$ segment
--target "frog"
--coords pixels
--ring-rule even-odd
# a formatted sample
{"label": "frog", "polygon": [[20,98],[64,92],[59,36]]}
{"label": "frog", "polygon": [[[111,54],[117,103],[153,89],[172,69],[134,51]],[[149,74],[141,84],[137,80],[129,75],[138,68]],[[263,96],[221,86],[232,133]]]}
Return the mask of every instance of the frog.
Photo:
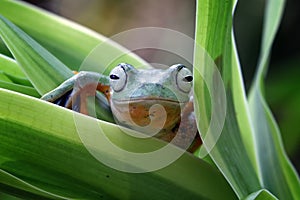
{"label": "frog", "polygon": [[[193,78],[192,72],[188,68],[182,64],[175,64],[166,69],[138,69],[127,63],[121,63],[112,69],[108,76],[99,73],[88,71],[80,71],[53,90],[42,96],[41,99],[47,101],[52,102],[71,109],[75,99],[80,99],[77,111],[83,114],[89,115],[86,98],[89,96],[94,96],[99,92],[105,96],[112,113],[117,124],[155,137],[164,141],[169,142],[175,139],[174,144],[179,147],[183,147],[192,137],[193,143],[189,146],[188,151],[193,153],[201,144],[201,140],[197,131],[196,121],[193,110],[192,90]],[[181,129],[180,137],[175,137],[178,133]],[[61,101],[62,97],[66,100]]]}

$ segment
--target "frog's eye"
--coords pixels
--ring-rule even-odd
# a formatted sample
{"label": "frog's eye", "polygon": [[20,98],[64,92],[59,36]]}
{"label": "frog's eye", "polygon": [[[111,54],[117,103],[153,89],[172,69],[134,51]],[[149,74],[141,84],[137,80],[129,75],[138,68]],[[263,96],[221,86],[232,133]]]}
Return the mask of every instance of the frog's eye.
{"label": "frog's eye", "polygon": [[192,85],[193,78],[192,74],[190,70],[183,66],[179,66],[178,69],[176,77],[176,83],[178,88],[182,91],[187,93],[190,92]]}
{"label": "frog's eye", "polygon": [[127,80],[127,75],[123,67],[121,66],[116,66],[111,72],[109,76],[110,80],[110,85],[115,92],[119,92],[120,91],[125,87]]}

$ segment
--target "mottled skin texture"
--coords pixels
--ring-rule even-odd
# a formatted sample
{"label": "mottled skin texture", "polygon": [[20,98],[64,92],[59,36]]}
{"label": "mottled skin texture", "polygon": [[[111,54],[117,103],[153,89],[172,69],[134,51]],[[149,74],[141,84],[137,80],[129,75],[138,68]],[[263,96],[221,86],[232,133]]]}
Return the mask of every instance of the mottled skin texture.
{"label": "mottled skin texture", "polygon": [[[112,70],[109,77],[92,72],[81,72],[77,74],[63,83],[57,88],[43,96],[42,99],[52,102],[56,102],[67,94],[71,96],[61,105],[72,109],[72,99],[79,99],[80,103],[78,111],[88,115],[87,102],[87,97],[96,95],[96,90],[104,94],[110,105],[113,114],[118,124],[140,131],[145,133],[145,128],[148,130],[156,129],[160,131],[154,136],[169,142],[174,138],[177,133],[178,136],[172,142],[178,146],[182,147],[184,142],[191,139],[190,138],[194,139],[197,131],[195,120],[193,113],[193,104],[189,96],[192,84],[192,75],[190,71],[182,65],[174,65],[165,70],[158,69],[144,70],[138,70],[128,64],[122,63]],[[193,152],[201,143],[200,137],[196,137],[194,142],[188,150]],[[152,105],[161,105],[157,107]]]}

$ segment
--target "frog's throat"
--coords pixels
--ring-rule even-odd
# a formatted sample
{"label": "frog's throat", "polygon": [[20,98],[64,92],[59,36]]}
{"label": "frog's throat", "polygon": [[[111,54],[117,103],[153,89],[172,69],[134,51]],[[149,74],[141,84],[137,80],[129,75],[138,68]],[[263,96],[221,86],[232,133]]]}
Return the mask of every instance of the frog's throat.
{"label": "frog's throat", "polygon": [[133,129],[137,130],[136,127],[143,127],[147,126],[151,124],[149,131],[153,129],[158,130],[170,130],[179,122],[182,110],[185,103],[180,103],[176,101],[168,99],[156,98],[151,98],[147,97],[147,98],[140,99],[120,100],[111,100],[111,108],[114,116],[120,124],[131,127]]}

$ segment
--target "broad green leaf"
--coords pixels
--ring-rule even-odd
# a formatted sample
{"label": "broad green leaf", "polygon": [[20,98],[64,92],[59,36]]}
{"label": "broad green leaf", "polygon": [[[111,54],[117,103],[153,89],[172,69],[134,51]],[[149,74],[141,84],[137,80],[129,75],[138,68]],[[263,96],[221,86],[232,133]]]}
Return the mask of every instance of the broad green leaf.
{"label": "broad green leaf", "polygon": [[[2,0],[0,3],[0,14],[4,16],[20,27],[47,49],[55,56],[71,69],[78,70],[84,60],[91,52],[94,48],[101,44],[103,51],[98,55],[97,59],[91,60],[89,64],[94,66],[98,66],[102,68],[106,68],[110,69],[121,62],[127,62],[137,67],[141,67],[150,66],[145,61],[114,42],[95,32],[68,20],[26,3],[20,1],[6,0]],[[108,58],[113,62],[106,66],[108,62],[103,62]]]}
{"label": "broad green leaf", "polygon": [[[218,107],[220,111],[225,106],[227,107],[224,127],[216,127],[223,128],[219,139],[212,138],[218,142],[209,153],[210,156],[232,187],[239,198],[245,198],[250,194],[262,188],[258,178],[252,130],[243,83],[232,32],[232,14],[237,1],[233,0],[229,1],[217,0],[197,0],[196,38],[196,45],[194,68],[195,84],[194,88],[195,108],[198,125],[202,134],[202,139],[205,139],[205,133],[208,129],[210,120],[210,111],[217,116],[217,121],[221,121],[218,117],[221,113],[218,113]],[[222,85],[216,78],[218,74],[217,70],[211,68],[214,59],[221,76],[225,91],[227,104],[223,105],[219,103],[218,89],[221,89]],[[216,108],[205,106],[210,100],[217,102]],[[206,89],[206,83],[211,83],[211,88],[215,93],[209,94]],[[202,47],[207,51],[208,55],[203,55],[201,48]],[[203,76],[207,78],[205,83]]]}
{"label": "broad green leaf", "polygon": [[[297,150],[300,143],[299,125],[300,111],[300,106],[298,106],[300,102],[300,93],[297,91],[300,91],[300,84],[294,84],[299,80],[300,72],[300,68],[297,68],[300,62],[299,58],[294,59],[290,59],[286,61],[279,64],[282,70],[275,70],[275,73],[269,73],[266,81],[265,82],[266,99],[275,115],[279,115],[281,120],[277,121],[281,131],[282,138],[284,145],[286,151],[288,155],[293,156],[297,155]],[[277,69],[276,66],[271,66]],[[290,70],[285,70],[288,68]]]}
{"label": "broad green leaf", "polygon": [[282,143],[279,129],[265,100],[263,94],[263,81],[266,71],[269,57],[273,41],[279,25],[284,6],[284,0],[267,1],[261,50],[258,66],[258,68],[255,79],[253,83],[249,97],[249,105],[254,126],[257,152],[257,157],[259,162],[260,178],[264,188],[266,188],[280,199],[300,199],[300,181],[285,152]]}
{"label": "broad green leaf", "polygon": [[[66,197],[70,199],[97,199],[101,198],[110,199],[181,199],[185,198],[192,199],[232,199],[236,198],[231,188],[219,172],[215,168],[187,153],[170,165],[157,171],[139,174],[120,172],[105,165],[98,161],[90,155],[83,145],[76,130],[74,116],[79,117],[89,123],[97,122],[103,129],[111,131],[104,133],[112,142],[126,149],[133,149],[137,152],[143,152],[155,147],[159,147],[165,143],[155,139],[137,139],[125,134],[115,125],[91,118],[43,101],[6,90],[0,89],[0,127],[0,163],[1,169],[15,177],[16,187],[32,193],[36,195],[40,195],[32,186],[48,193]],[[110,154],[100,142],[94,148],[104,156],[126,163],[122,155]],[[10,184],[12,180],[8,182],[0,170],[0,181],[4,184]],[[87,134],[98,130],[93,130],[86,125],[85,129]],[[21,183],[26,183],[28,187],[20,187]]]}
{"label": "broad green leaf", "polygon": [[56,87],[62,82],[73,75],[71,70],[70,70],[61,62],[40,45],[21,30],[9,21],[0,15],[0,35],[3,40],[7,46],[10,50],[16,60],[22,67],[26,75],[31,81],[37,91],[42,95]]}

